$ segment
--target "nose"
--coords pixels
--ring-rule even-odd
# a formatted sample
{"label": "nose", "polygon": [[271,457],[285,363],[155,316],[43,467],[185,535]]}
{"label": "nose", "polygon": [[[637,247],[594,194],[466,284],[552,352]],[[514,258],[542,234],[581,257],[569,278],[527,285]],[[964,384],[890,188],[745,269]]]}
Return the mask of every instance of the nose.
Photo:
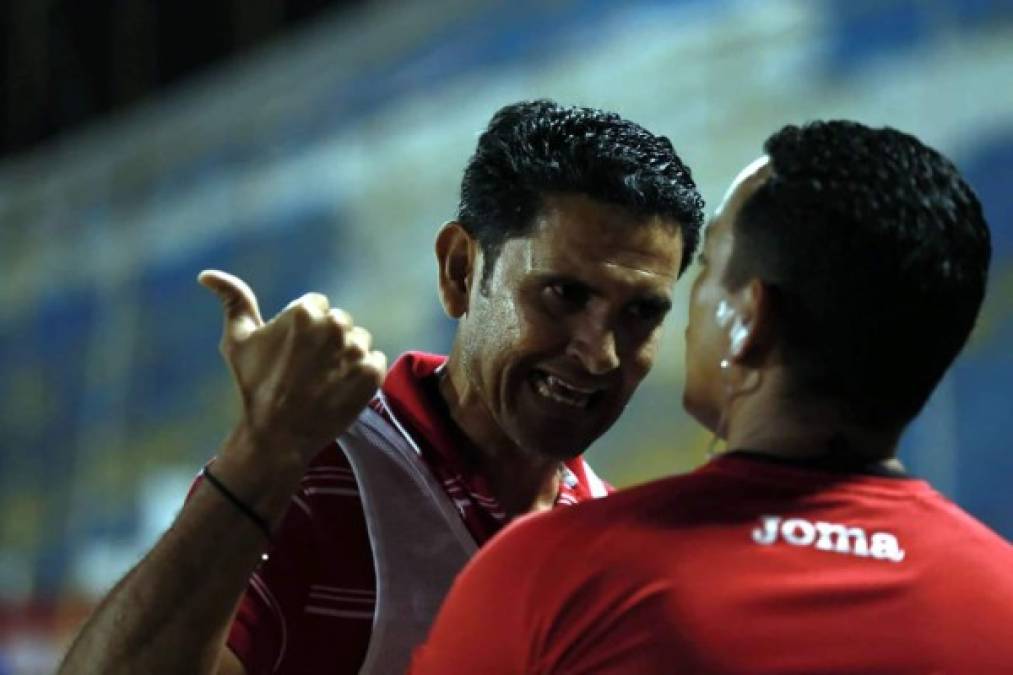
{"label": "nose", "polygon": [[618,368],[621,362],[618,355],[614,330],[609,326],[598,320],[585,320],[578,325],[572,336],[567,349],[567,355],[577,359],[586,371],[594,375],[604,375]]}

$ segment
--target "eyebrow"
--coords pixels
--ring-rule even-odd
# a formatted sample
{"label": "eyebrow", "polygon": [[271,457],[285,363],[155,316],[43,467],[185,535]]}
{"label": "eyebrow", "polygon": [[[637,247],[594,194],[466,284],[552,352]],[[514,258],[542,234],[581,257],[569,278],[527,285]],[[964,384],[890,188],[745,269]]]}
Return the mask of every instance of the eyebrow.
{"label": "eyebrow", "polygon": [[[668,311],[674,306],[672,298],[668,295],[650,291],[638,291],[631,300],[630,303],[641,302],[646,303],[660,310]],[[599,289],[586,281],[576,277],[563,274],[551,274],[546,276],[541,280],[545,283],[553,283],[562,282],[574,284],[582,287],[588,291],[591,295],[599,296],[603,294]]]}

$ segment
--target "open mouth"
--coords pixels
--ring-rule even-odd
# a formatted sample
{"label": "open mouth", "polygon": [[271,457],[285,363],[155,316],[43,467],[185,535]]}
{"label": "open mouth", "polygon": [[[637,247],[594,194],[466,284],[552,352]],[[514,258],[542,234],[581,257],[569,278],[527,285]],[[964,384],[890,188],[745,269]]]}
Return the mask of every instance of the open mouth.
{"label": "open mouth", "polygon": [[600,399],[602,392],[601,388],[579,386],[560,377],[540,370],[533,370],[531,377],[531,382],[536,393],[542,397],[556,403],[578,409],[585,410],[593,406],[596,401]]}

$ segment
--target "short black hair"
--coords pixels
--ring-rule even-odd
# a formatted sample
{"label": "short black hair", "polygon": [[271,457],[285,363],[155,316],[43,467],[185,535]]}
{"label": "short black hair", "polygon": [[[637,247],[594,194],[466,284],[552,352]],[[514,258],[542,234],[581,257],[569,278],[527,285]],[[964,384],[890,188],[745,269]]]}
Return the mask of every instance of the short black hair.
{"label": "short black hair", "polygon": [[703,220],[704,204],[688,168],[675,152],[668,138],[654,134],[614,113],[591,108],[562,106],[552,100],[542,99],[509,104],[494,114],[463,174],[457,220],[479,243],[484,254],[483,287],[505,240],[531,233],[544,196],[550,193],[580,193],[597,200],[623,207],[639,215],[658,216],[676,221],[681,229],[683,249],[680,273],[692,262]]}
{"label": "short black hair", "polygon": [[744,204],[734,225],[735,243],[725,282],[733,288],[757,277],[771,288],[778,333],[791,377],[801,395],[821,394],[841,402],[854,421],[876,428],[898,428],[917,414],[970,335],[984,296],[991,253],[990,235],[978,198],[948,158],[906,133],[890,128],[871,128],[852,121],[819,121],[801,127],[788,125],[768,138],[763,147],[770,160],[771,175]]}

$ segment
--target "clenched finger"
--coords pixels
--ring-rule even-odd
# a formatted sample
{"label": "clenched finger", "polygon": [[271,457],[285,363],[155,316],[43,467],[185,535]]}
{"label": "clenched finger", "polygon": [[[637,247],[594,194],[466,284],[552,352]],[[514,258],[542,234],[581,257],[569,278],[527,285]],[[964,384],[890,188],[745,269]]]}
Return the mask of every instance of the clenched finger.
{"label": "clenched finger", "polygon": [[301,325],[306,326],[325,320],[329,313],[330,307],[327,297],[319,293],[312,292],[304,295],[290,303],[283,311],[283,315],[292,315]]}
{"label": "clenched finger", "polygon": [[349,386],[351,382],[356,381],[372,382],[372,387],[376,388],[381,384],[386,374],[387,361],[386,357],[382,352],[374,350],[359,357],[347,357],[338,360],[330,370],[327,376],[327,388],[339,391]]}
{"label": "clenched finger", "polygon": [[363,366],[365,370],[375,376],[378,387],[382,383],[387,371],[387,359],[384,353],[378,350],[373,350],[367,355],[363,361]]}
{"label": "clenched finger", "polygon": [[336,409],[349,406],[355,407],[365,405],[381,385],[386,371],[386,357],[382,352],[374,351],[368,354],[360,361],[354,364],[348,364],[343,368],[332,372],[329,378],[328,389],[330,393],[328,397],[329,404]]}
{"label": "clenched finger", "polygon": [[372,345],[372,336],[367,330],[359,326],[353,326],[351,329],[345,332],[344,341],[344,346],[342,350],[342,359],[357,361],[364,359],[370,354]]}
{"label": "clenched finger", "polygon": [[352,317],[345,311],[336,307],[332,307],[329,311],[329,315],[330,319],[336,327],[340,329],[342,335],[353,327],[354,323]]}

